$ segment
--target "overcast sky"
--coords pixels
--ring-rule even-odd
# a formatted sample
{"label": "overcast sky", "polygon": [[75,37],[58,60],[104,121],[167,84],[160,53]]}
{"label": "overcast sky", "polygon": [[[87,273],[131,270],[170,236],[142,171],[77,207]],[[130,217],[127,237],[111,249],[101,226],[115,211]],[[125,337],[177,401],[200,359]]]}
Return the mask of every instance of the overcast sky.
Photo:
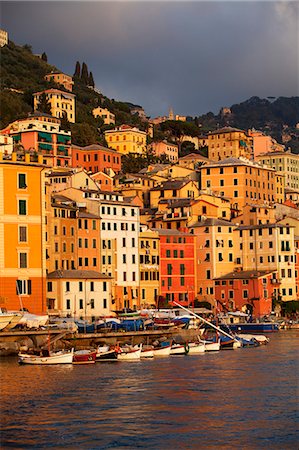
{"label": "overcast sky", "polygon": [[170,106],[176,114],[196,116],[210,111],[217,113],[222,106],[230,106],[256,95],[260,97],[275,96],[298,96],[299,63],[298,2],[218,2],[214,1],[174,2],[169,1],[161,2],[99,2],[72,1],[62,2],[1,2],[1,27],[8,31],[10,39],[20,45],[31,44],[35,53],[47,52],[48,62],[66,73],[73,74],[76,61],[85,62],[93,73],[96,86],[107,97],[142,105],[149,116],[166,115]]}

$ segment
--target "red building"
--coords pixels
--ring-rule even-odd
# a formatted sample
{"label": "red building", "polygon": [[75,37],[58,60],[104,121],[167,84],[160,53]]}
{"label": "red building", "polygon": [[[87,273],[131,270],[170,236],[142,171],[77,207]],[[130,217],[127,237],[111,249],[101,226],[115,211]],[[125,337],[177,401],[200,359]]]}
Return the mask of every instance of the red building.
{"label": "red building", "polygon": [[217,302],[217,306],[224,312],[236,310],[246,312],[257,318],[270,314],[272,310],[272,297],[274,292],[274,288],[277,287],[278,280],[275,277],[276,272],[270,271],[235,271],[215,279],[215,298]]}
{"label": "red building", "polygon": [[185,232],[176,230],[160,229],[155,229],[159,233],[160,243],[160,293],[162,298],[170,303],[174,301],[178,302],[184,306],[192,306],[194,303],[196,289],[195,266],[195,236]]}
{"label": "red building", "polygon": [[115,150],[96,144],[95,144],[84,147],[72,146],[72,167],[82,167],[87,171],[92,173],[103,172],[107,173],[107,169],[112,169],[115,173],[119,173],[121,170],[121,154]]}

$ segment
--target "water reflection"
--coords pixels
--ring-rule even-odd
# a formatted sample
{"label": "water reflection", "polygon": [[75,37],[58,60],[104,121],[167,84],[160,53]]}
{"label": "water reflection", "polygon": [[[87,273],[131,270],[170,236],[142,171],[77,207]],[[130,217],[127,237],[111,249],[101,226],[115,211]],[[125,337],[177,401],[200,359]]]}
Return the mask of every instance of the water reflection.
{"label": "water reflection", "polygon": [[131,364],[121,363],[108,364],[104,363],[87,366],[18,366],[15,359],[5,358],[0,361],[2,394],[1,398],[2,446],[18,448],[81,448],[87,449],[134,448],[182,449],[219,448],[223,449],[296,448],[297,380],[298,332],[285,331],[272,336],[270,344],[264,347],[182,357],[174,357]]}

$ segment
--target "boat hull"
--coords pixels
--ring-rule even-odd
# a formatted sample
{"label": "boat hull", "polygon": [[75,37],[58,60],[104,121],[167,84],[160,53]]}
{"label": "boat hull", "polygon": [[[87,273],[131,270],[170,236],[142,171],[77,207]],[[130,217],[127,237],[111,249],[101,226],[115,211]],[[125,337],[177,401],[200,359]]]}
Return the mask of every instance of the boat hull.
{"label": "boat hull", "polygon": [[118,361],[136,361],[140,360],[141,356],[141,349],[135,349],[133,350],[127,351],[123,351],[120,353],[118,353],[117,357]]}
{"label": "boat hull", "polygon": [[252,333],[250,332],[262,333],[275,332],[279,331],[279,324],[270,322],[266,322],[264,323],[246,323],[230,324],[229,327],[231,331],[241,333]]}
{"label": "boat hull", "polygon": [[14,318],[14,314],[2,314],[4,315],[0,315],[0,330],[2,330],[6,328],[10,323],[13,319]]}
{"label": "boat hull", "polygon": [[170,354],[171,355],[186,355],[188,352],[188,347],[184,345],[174,345],[171,347]]}
{"label": "boat hull", "polygon": [[54,354],[50,354],[49,356],[40,356],[25,354],[19,354],[19,361],[18,359],[19,364],[43,365],[64,364],[72,364],[73,360],[73,350],[72,352],[68,352],[66,353],[62,352]]}
{"label": "boat hull", "polygon": [[143,349],[141,352],[141,358],[153,358],[154,356],[154,350],[152,349]]}
{"label": "boat hull", "polygon": [[153,352],[154,354],[154,358],[159,357],[166,357],[170,355],[171,348],[170,344],[169,346],[160,347],[156,348],[154,348]]}
{"label": "boat hull", "polygon": [[94,364],[96,360],[96,351],[90,351],[84,352],[78,351],[80,352],[75,352],[73,355],[73,364]]}
{"label": "boat hull", "polygon": [[118,360],[117,355],[118,355],[116,351],[114,350],[107,350],[109,351],[101,352],[97,353],[96,356],[96,362],[107,361],[116,361]]}
{"label": "boat hull", "polygon": [[188,354],[190,355],[204,353],[206,351],[205,346],[205,344],[189,343],[189,350]]}

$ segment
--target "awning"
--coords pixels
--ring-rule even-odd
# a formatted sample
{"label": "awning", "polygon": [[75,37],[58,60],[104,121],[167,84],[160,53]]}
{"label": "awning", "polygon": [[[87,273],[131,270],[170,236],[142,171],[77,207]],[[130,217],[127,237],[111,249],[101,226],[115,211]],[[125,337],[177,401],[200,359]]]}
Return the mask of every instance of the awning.
{"label": "awning", "polygon": [[38,138],[40,139],[44,139],[48,142],[52,142],[52,135],[48,133],[43,132],[39,132],[38,134]]}
{"label": "awning", "polygon": [[20,134],[17,134],[12,136],[13,137],[13,141],[15,142],[19,142],[21,139],[21,135]]}
{"label": "awning", "polygon": [[52,150],[52,146],[51,144],[43,143],[39,143],[39,148],[41,149],[48,150]]}
{"label": "awning", "polygon": [[70,142],[71,138],[70,136],[61,135],[57,135],[57,143],[65,143]]}

